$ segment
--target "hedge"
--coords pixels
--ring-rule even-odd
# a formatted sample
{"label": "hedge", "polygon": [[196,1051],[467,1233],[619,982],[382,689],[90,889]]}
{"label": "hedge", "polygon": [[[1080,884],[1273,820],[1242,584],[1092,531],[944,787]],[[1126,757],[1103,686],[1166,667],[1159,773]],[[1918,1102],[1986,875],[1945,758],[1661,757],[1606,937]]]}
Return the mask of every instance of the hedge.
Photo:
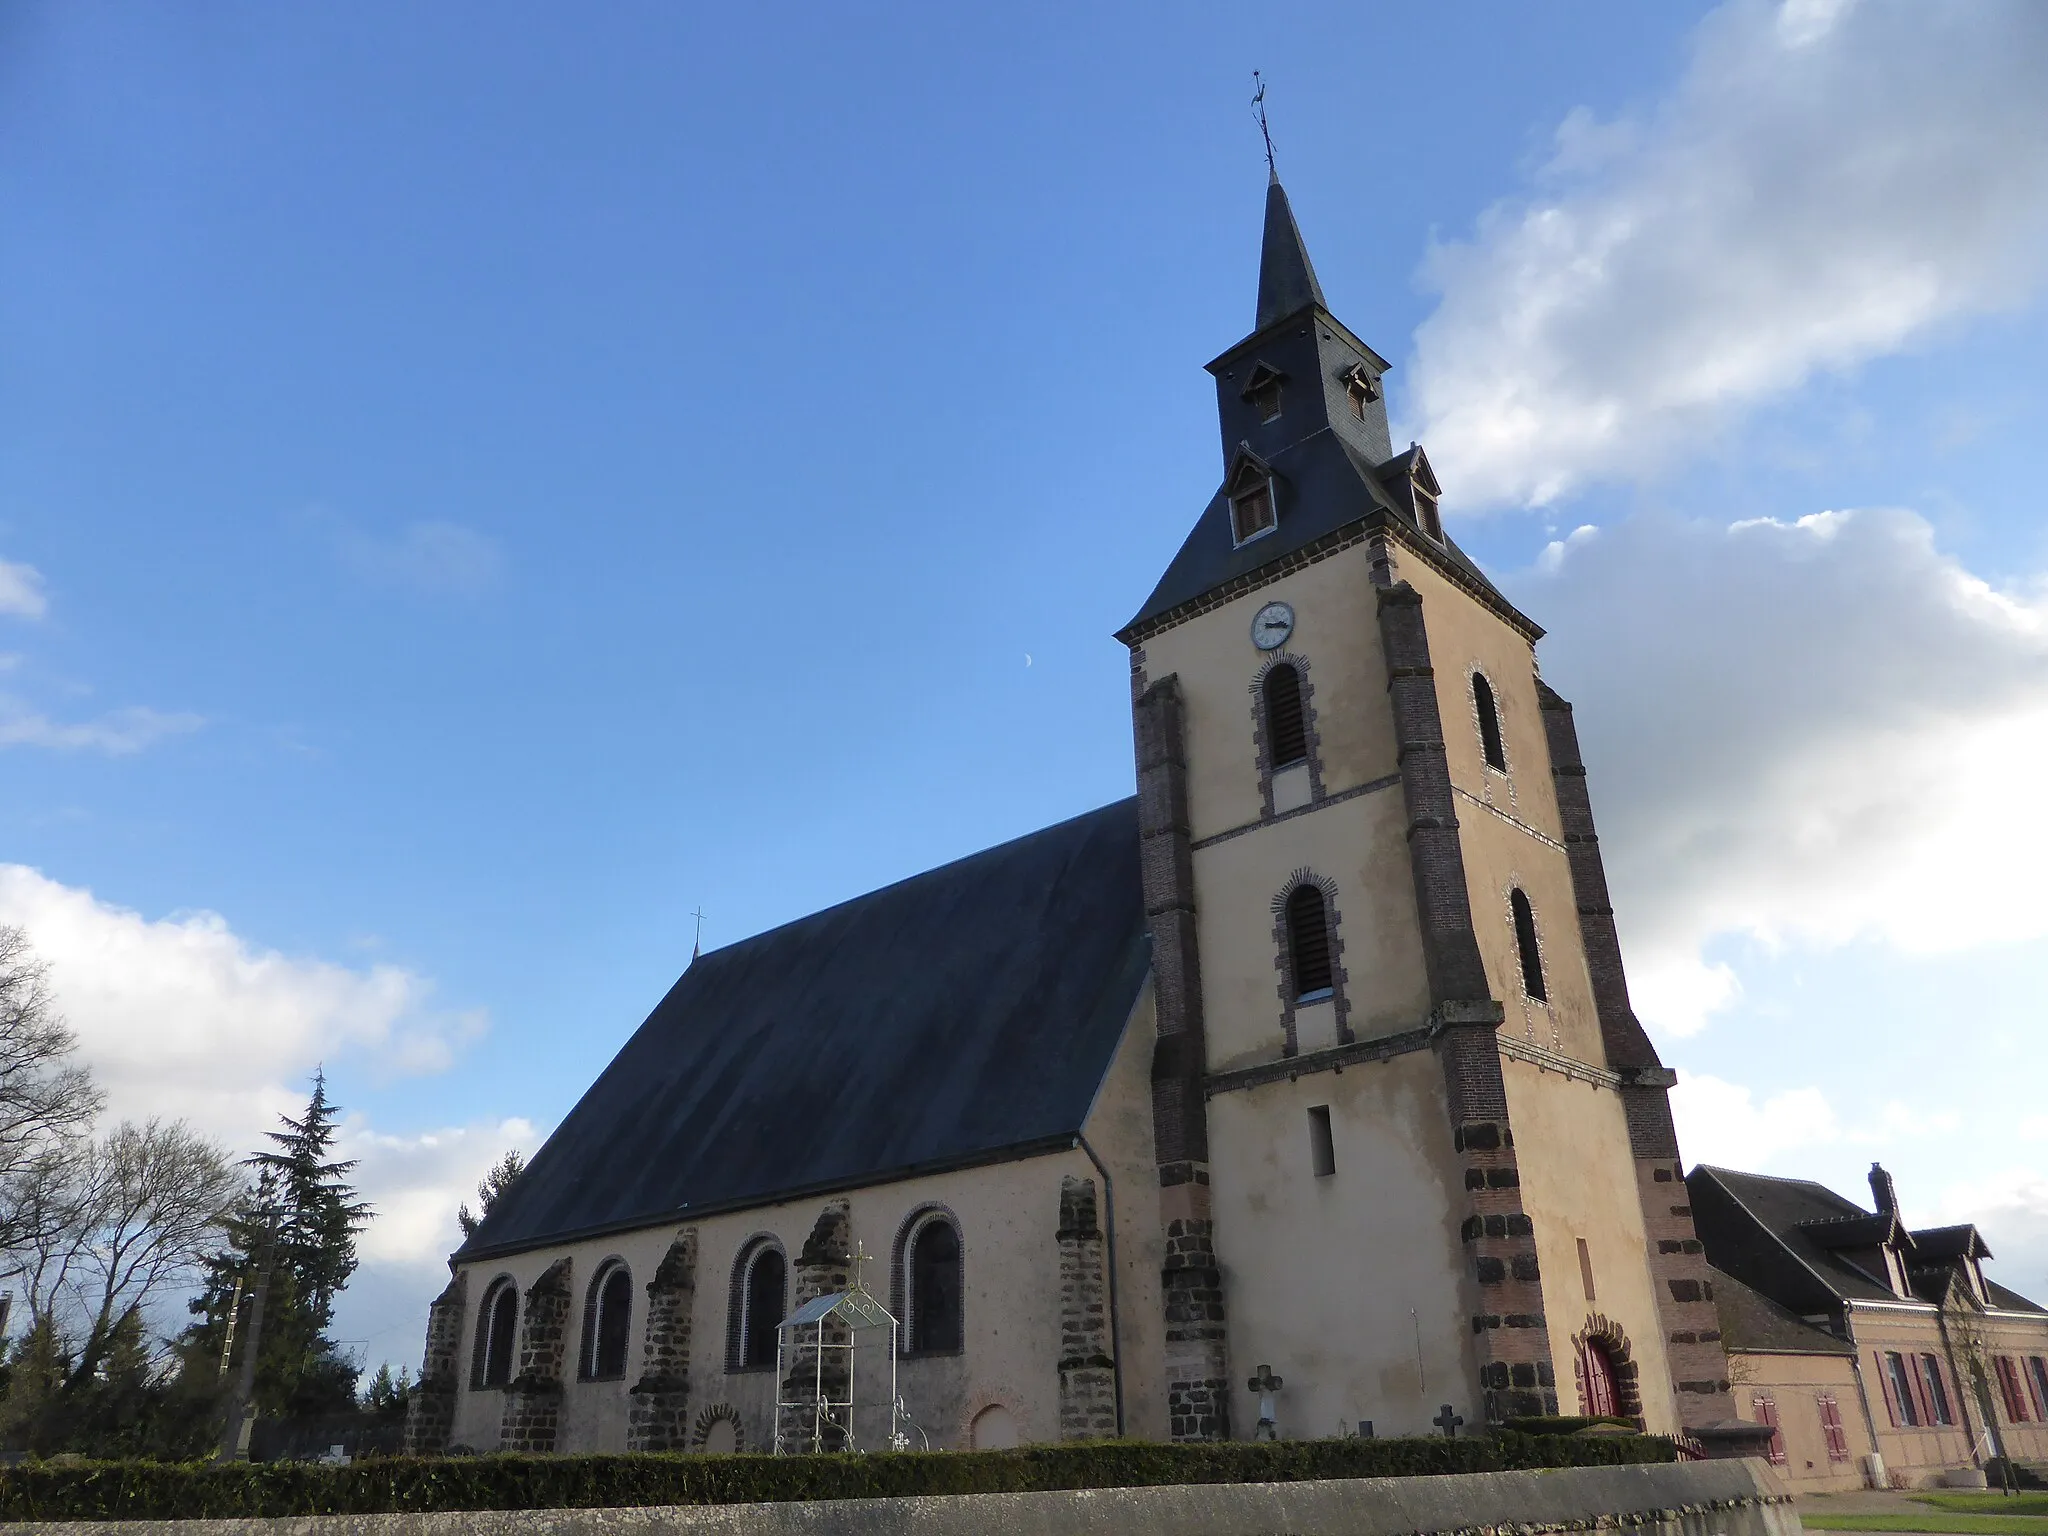
{"label": "hedge", "polygon": [[1672,1461],[1672,1442],[1645,1436],[1582,1440],[1506,1432],[1465,1438],[1349,1439],[1266,1443],[1162,1444],[1119,1440],[1006,1451],[799,1456],[662,1454],[379,1458],[343,1467],[304,1463],[181,1464],[138,1461],[23,1465],[0,1472],[0,1521],[40,1521],[259,1517],[506,1509],[632,1507],[1414,1475]]}

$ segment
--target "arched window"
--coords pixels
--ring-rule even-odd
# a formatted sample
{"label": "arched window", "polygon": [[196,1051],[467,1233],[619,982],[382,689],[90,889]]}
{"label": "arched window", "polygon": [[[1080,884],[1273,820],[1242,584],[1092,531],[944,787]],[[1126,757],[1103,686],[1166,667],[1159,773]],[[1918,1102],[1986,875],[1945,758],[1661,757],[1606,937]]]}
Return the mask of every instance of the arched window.
{"label": "arched window", "polygon": [[515,1356],[518,1315],[518,1291],[510,1277],[499,1277],[486,1292],[479,1311],[473,1356],[472,1389],[504,1387],[510,1380]]}
{"label": "arched window", "polygon": [[1491,767],[1504,773],[1507,769],[1496,702],[1490,683],[1483,674],[1475,672],[1471,679],[1474,704],[1478,722],[1485,762]]}
{"label": "arched window", "polygon": [[1261,685],[1270,766],[1275,771],[1306,761],[1307,756],[1306,719],[1299,672],[1293,664],[1281,663],[1267,671]]}
{"label": "arched window", "polygon": [[734,1298],[736,1330],[734,1365],[740,1369],[773,1369],[777,1362],[777,1331],[786,1313],[787,1262],[781,1249],[770,1240],[762,1242],[744,1257]]}
{"label": "arched window", "polygon": [[904,1251],[904,1304],[907,1315],[906,1348],[914,1354],[959,1352],[963,1347],[963,1265],[959,1232],[944,1213],[929,1213],[918,1220]]}
{"label": "arched window", "polygon": [[1536,1001],[1546,1001],[1547,997],[1537,932],[1531,904],[1522,889],[1516,888],[1511,891],[1511,909],[1518,947],[1524,989],[1527,996]]}
{"label": "arched window", "polygon": [[1296,887],[1286,898],[1285,915],[1293,982],[1298,1002],[1315,1001],[1332,994],[1333,986],[1330,939],[1324,895],[1315,885],[1305,883]]}
{"label": "arched window", "polygon": [[630,1272],[622,1261],[612,1260],[601,1267],[587,1292],[580,1373],[585,1380],[616,1379],[625,1376],[632,1306],[632,1286]]}

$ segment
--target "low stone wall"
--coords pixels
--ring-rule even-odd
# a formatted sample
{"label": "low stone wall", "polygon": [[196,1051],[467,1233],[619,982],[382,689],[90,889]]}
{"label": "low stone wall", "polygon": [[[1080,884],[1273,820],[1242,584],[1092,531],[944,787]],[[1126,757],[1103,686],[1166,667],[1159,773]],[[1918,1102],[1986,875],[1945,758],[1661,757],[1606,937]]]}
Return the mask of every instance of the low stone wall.
{"label": "low stone wall", "polygon": [[146,1522],[82,1522],[63,1525],[0,1524],[0,1536],[431,1536],[946,1536],[1074,1536],[1104,1530],[1130,1536],[1442,1536],[1513,1529],[1514,1536],[1624,1528],[1634,1536],[1800,1536],[1802,1526],[1783,1487],[1761,1460],[1402,1478],[1259,1484],[1230,1484],[725,1506],[468,1512]]}

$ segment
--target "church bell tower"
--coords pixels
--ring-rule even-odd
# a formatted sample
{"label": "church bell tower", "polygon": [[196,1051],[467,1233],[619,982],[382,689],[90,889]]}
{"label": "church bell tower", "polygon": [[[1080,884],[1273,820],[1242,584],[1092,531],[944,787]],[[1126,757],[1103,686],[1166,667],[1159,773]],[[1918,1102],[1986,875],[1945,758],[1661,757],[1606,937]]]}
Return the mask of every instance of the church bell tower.
{"label": "church bell tower", "polygon": [[1540,681],[1533,650],[1540,634],[1442,530],[1437,477],[1421,447],[1392,448],[1381,383],[1390,365],[1331,314],[1278,177],[1268,185],[1254,330],[1214,360],[1223,478],[1179,552],[1121,638],[1130,648],[1144,880],[1158,1030],[1152,1066],[1170,1429],[1176,1440],[1247,1436],[1258,1419],[1252,1372],[1280,1382],[1281,1433],[1429,1433],[1454,1417],[1478,1425],[1601,1405],[1664,1432],[1732,1417],[1705,1262],[1691,1228],[1665,1094],[1671,1081],[1630,1009],[1569,707]]}

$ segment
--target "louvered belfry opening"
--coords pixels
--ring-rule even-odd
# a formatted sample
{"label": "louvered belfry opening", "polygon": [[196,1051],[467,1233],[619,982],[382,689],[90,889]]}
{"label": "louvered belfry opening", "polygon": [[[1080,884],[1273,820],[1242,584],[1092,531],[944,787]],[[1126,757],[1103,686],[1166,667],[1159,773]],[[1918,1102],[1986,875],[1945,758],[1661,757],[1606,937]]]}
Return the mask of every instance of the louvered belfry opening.
{"label": "louvered belfry opening", "polygon": [[1299,673],[1293,665],[1282,663],[1269,670],[1262,684],[1262,690],[1271,767],[1276,770],[1304,762],[1307,757],[1306,721]]}
{"label": "louvered belfry opening", "polygon": [[1331,952],[1325,902],[1321,891],[1310,884],[1296,887],[1287,899],[1285,911],[1293,978],[1297,1001],[1310,1000],[1333,990]]}

